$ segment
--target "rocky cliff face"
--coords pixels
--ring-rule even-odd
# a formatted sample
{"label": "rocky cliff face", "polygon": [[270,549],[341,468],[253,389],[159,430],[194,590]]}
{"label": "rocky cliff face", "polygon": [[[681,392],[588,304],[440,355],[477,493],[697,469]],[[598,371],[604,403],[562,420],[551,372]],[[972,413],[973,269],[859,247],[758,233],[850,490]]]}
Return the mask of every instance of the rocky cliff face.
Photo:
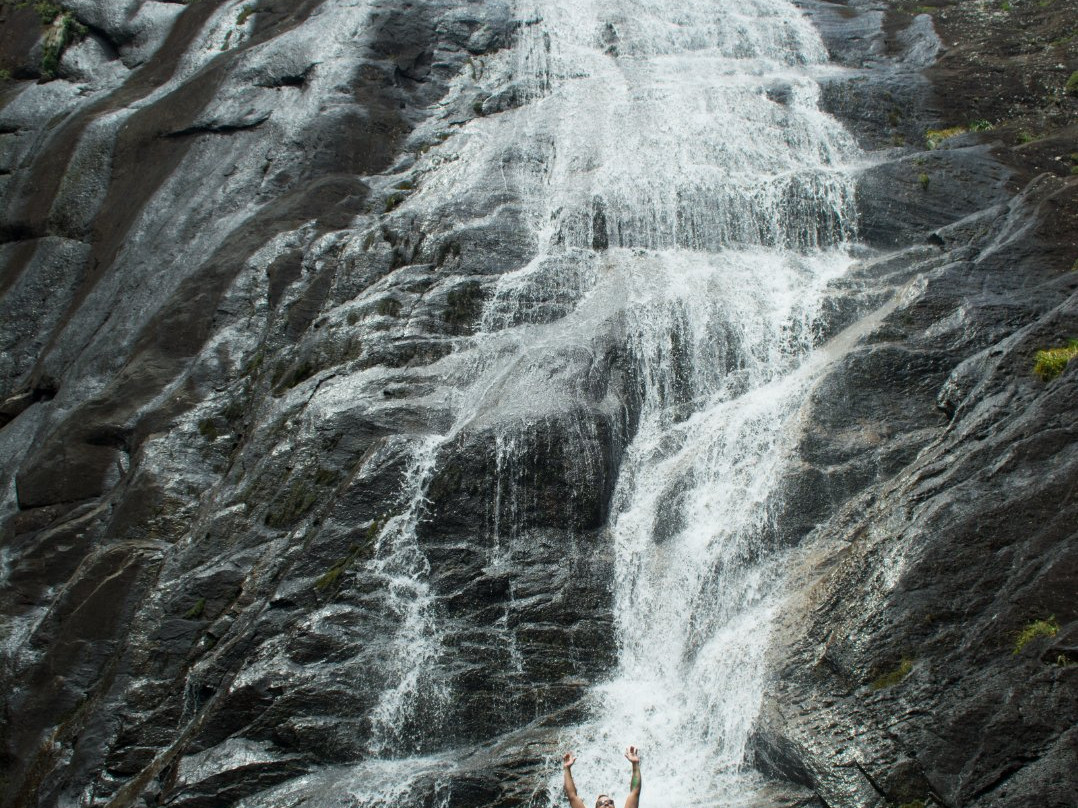
{"label": "rocky cliff face", "polygon": [[[335,802],[461,806],[545,804],[549,765],[564,729],[582,721],[589,689],[616,665],[609,521],[615,484],[645,404],[634,358],[610,325],[577,342],[548,340],[542,326],[569,318],[601,255],[616,246],[643,248],[601,204],[558,222],[573,259],[542,256],[539,285],[505,283],[540,255],[530,194],[550,178],[554,138],[530,131],[511,149],[489,151],[485,121],[538,101],[544,89],[519,77],[551,57],[536,14],[496,2],[167,2],[72,0],[59,9],[2,5],[2,240],[0,400],[3,506],[3,787],[8,805],[297,805]],[[824,82],[823,100],[876,157],[858,178],[859,262],[829,289],[819,340],[860,327],[804,404],[796,454],[774,499],[772,533],[795,551],[752,750],[754,765],[773,781],[770,804],[1067,806],[1074,803],[1077,454],[1073,413],[1078,362],[1048,381],[1033,373],[1034,354],[1078,336],[1078,179],[1074,179],[1073,2],[1008,7],[805,4],[841,70]],[[531,326],[533,348],[505,369],[498,326]],[[595,32],[612,55],[630,51],[614,23]],[[823,222],[811,240],[836,237]]]}
{"label": "rocky cliff face", "polygon": [[1032,373],[1037,350],[1065,344],[1076,332],[1076,207],[1074,99],[1063,90],[1076,62],[1065,8],[937,4],[914,11],[902,6],[859,8],[853,19],[881,13],[867,36],[855,39],[831,7],[811,7],[839,61],[856,69],[857,77],[833,87],[832,104],[871,143],[939,138],[932,151],[904,149],[862,176],[863,233],[870,243],[899,247],[881,259],[867,260],[851,279],[864,295],[892,287],[898,305],[814,393],[801,444],[803,507],[822,521],[805,538],[773,663],[776,671],[757,733],[758,764],[813,789],[826,805],[1061,806],[1073,804],[1076,787],[1074,600],[1078,570],[1075,543],[1074,369],[1048,381]]}

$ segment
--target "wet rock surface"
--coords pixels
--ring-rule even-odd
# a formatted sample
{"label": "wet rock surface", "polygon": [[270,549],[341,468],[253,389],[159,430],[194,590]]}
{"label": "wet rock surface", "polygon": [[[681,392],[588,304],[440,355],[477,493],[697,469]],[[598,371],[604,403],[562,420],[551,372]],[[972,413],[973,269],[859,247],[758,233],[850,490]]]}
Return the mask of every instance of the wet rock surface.
{"label": "wet rock surface", "polygon": [[[333,794],[352,766],[385,751],[455,759],[415,781],[400,804],[540,805],[559,729],[581,719],[586,691],[614,664],[611,551],[603,527],[638,403],[628,360],[608,338],[535,361],[552,393],[514,434],[513,469],[488,420],[456,425],[449,399],[471,372],[466,356],[497,279],[535,256],[518,197],[483,186],[426,219],[409,209],[431,155],[462,123],[519,106],[520,89],[483,86],[483,64],[528,25],[501,2],[106,3],[81,0],[64,5],[85,30],[66,44],[51,81],[42,70],[44,27],[37,11],[1,5],[0,250],[0,480],[4,484],[1,784],[6,805],[226,805],[267,793],[277,805]],[[1014,5],[1020,31],[987,6],[805,3],[844,72],[825,85],[824,100],[880,158],[859,182],[864,260],[833,289],[830,333],[895,302],[814,390],[775,531],[796,548],[771,681],[754,742],[754,764],[776,780],[773,804],[999,806],[1071,806],[1075,783],[1076,447],[1073,418],[1078,362],[1048,382],[1032,373],[1034,352],[1078,336],[1078,182],[1071,174],[1076,98],[1060,89],[1075,66],[1075,39],[1063,23],[1073,2]],[[439,628],[417,712],[395,721],[390,702],[401,625],[431,615],[407,612],[394,592],[396,574],[422,564]],[[419,500],[408,494],[418,472],[407,445],[450,430]],[[927,151],[924,132],[982,120],[995,129],[953,134]],[[524,316],[537,324],[563,315],[564,300],[541,300]],[[1019,63],[1029,78],[1021,87],[981,88]],[[1055,627],[1017,648],[1019,634],[1038,620]]]}
{"label": "wet rock surface", "polygon": [[[872,244],[899,249],[883,259],[869,260],[849,278],[857,295],[894,287],[898,304],[817,389],[810,403],[800,450],[806,475],[789,486],[811,526],[791,569],[790,597],[774,652],[775,673],[754,738],[756,764],[775,777],[800,785],[825,805],[1063,806],[1072,804],[1078,778],[1062,761],[1074,756],[1076,669],[1065,638],[1075,625],[1074,487],[1078,466],[1071,406],[1076,391],[1074,367],[1048,381],[1032,373],[1037,350],[1066,343],[1078,329],[1075,210],[1077,188],[1068,151],[1074,142],[1074,102],[1061,88],[1077,62],[1063,10],[1018,3],[998,10],[975,4],[943,4],[912,9],[896,4],[850,5],[852,17],[880,13],[883,24],[859,50],[837,25],[820,25],[834,54],[860,73],[830,92],[837,115],[850,117],[864,140],[902,144],[912,114],[917,142],[933,130],[946,130],[938,148],[906,150],[864,173],[860,190],[863,236]],[[940,56],[907,73],[912,28],[935,33]],[[1020,641],[1033,625],[1035,640]]]}

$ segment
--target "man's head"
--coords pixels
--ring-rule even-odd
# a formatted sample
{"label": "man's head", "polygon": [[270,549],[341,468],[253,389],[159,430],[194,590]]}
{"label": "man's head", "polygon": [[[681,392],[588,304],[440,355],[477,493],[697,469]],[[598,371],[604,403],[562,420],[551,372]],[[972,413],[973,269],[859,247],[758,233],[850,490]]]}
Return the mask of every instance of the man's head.
{"label": "man's head", "polygon": [[614,808],[615,804],[613,799],[608,795],[602,794],[598,796],[596,803],[596,808]]}

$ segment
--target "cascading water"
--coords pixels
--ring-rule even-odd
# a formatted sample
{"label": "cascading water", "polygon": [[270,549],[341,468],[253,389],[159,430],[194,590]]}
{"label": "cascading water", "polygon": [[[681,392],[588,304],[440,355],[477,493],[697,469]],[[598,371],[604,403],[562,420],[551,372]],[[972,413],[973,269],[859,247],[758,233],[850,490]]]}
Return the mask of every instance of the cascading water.
{"label": "cascading water", "polygon": [[[752,795],[752,778],[743,772],[746,745],[761,695],[765,650],[782,569],[770,522],[785,459],[796,435],[796,412],[824,362],[815,351],[816,319],[827,285],[852,263],[843,247],[854,225],[851,167],[859,155],[850,135],[819,109],[815,72],[827,58],[819,37],[793,5],[782,0],[731,3],[688,0],[549,0],[517,9],[522,25],[515,45],[475,69],[492,97],[512,98],[500,113],[474,119],[422,159],[413,173],[419,188],[401,208],[433,230],[477,195],[503,195],[518,203],[536,253],[528,265],[501,277],[485,307],[480,332],[436,366],[440,377],[458,381],[444,402],[451,427],[412,446],[406,509],[382,526],[375,568],[387,581],[387,604],[399,625],[385,691],[375,710],[371,760],[348,793],[362,806],[406,802],[406,777],[427,765],[416,759],[396,768],[390,758],[413,751],[403,739],[452,696],[434,672],[441,650],[437,620],[415,534],[440,450],[479,421],[493,433],[498,473],[491,495],[492,565],[519,528],[512,470],[524,445],[520,425],[551,411],[570,412],[580,384],[567,357],[605,339],[624,345],[631,369],[636,429],[622,461],[607,529],[616,552],[615,604],[620,658],[613,676],[594,690],[592,718],[564,737],[564,748],[578,752],[580,791],[624,793],[629,771],[620,752],[630,742],[643,748],[647,806],[736,804]],[[560,803],[560,774],[549,783],[549,801]]]}

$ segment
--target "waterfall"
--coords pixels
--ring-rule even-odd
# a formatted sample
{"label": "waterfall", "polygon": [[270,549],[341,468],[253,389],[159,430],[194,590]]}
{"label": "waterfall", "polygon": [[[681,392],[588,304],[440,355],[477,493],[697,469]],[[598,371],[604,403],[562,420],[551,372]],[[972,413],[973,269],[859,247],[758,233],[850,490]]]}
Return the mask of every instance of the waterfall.
{"label": "waterfall", "polygon": [[[417,190],[396,209],[429,233],[475,209],[474,199],[505,199],[535,248],[528,264],[499,277],[484,307],[480,330],[434,367],[449,389],[441,402],[449,427],[415,439],[405,483],[405,510],[382,524],[373,569],[386,578],[386,608],[398,620],[384,693],[375,710],[370,760],[344,782],[339,772],[325,779],[325,790],[366,806],[408,803],[409,777],[452,767],[446,758],[403,758],[426,751],[409,742],[421,725],[433,733],[450,691],[436,670],[442,647],[425,561],[415,539],[432,476],[446,449],[463,431],[481,426],[492,434],[498,477],[491,490],[491,565],[497,565],[520,529],[512,472],[526,446],[521,426],[552,415],[571,413],[582,386],[578,359],[604,340],[622,346],[630,367],[634,432],[623,456],[606,531],[616,554],[614,592],[619,659],[615,672],[593,690],[591,717],[562,738],[579,756],[576,781],[587,801],[602,790],[623,800],[630,770],[620,753],[630,742],[643,748],[646,806],[731,805],[750,799],[754,782],[743,761],[761,695],[769,627],[781,588],[783,547],[777,546],[772,523],[783,468],[797,436],[797,413],[821,368],[818,316],[827,286],[852,263],[845,246],[854,235],[853,169],[860,156],[851,136],[818,108],[817,72],[826,69],[826,51],[810,23],[786,0],[535,0],[516,9],[522,24],[514,46],[481,61],[461,83],[484,88],[497,110],[458,127],[408,170]],[[550,804],[561,804],[560,771],[548,783]],[[588,463],[586,434],[579,449]]]}

